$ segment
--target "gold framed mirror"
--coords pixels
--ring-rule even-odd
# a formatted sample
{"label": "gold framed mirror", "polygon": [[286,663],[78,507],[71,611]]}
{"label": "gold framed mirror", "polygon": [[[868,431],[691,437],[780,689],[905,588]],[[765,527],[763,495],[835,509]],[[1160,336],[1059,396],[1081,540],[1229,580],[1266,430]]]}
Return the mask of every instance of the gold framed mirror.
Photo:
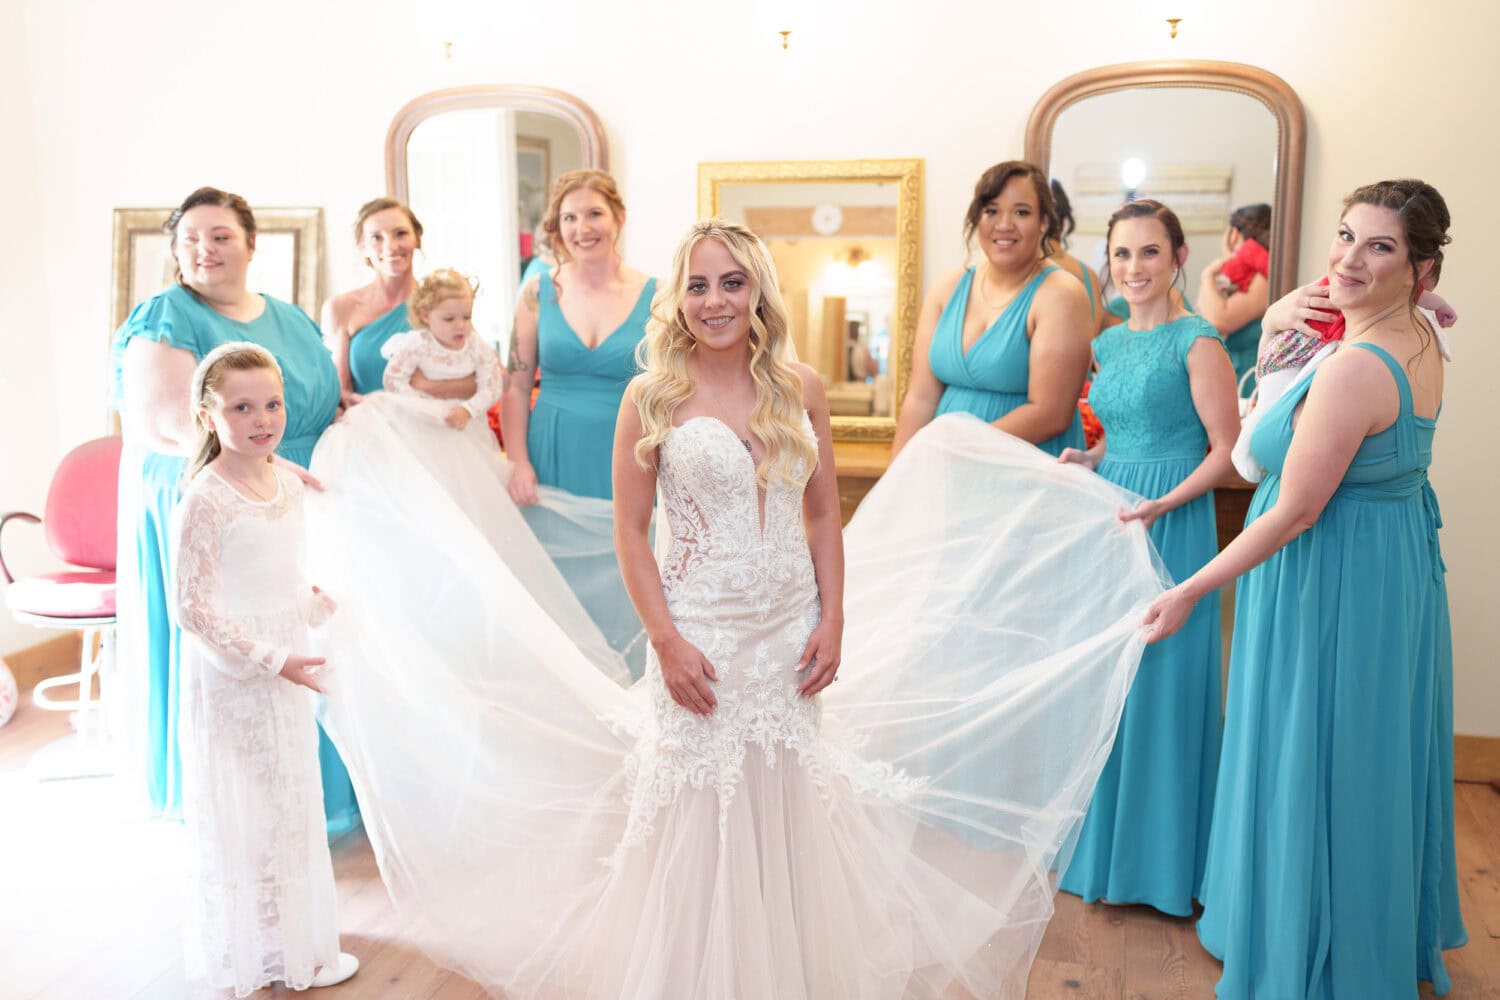
{"label": "gold framed mirror", "polygon": [[[1102,219],[1130,195],[1158,197],[1176,209],[1188,232],[1190,248],[1223,233],[1229,212],[1240,205],[1262,202],[1272,204],[1269,286],[1272,300],[1296,285],[1306,139],[1305,117],[1300,100],[1286,81],[1263,69],[1238,63],[1206,61],[1162,61],[1103,66],[1070,76],[1051,87],[1035,105],[1026,128],[1026,157],[1069,190],[1080,237],[1102,243]],[[1210,249],[1192,254],[1199,268],[1216,254]],[[1074,254],[1089,262],[1089,246]],[[1121,176],[1145,171],[1145,180]]]}
{"label": "gold framed mirror", "polygon": [[552,182],[563,172],[580,168],[608,169],[608,151],[603,127],[594,111],[575,96],[557,90],[521,85],[477,85],[430,92],[410,101],[393,117],[384,150],[388,195],[410,206],[425,228],[419,271],[448,266],[479,279],[473,323],[482,337],[503,349],[508,339],[522,272],[539,249],[533,234],[546,208]]}
{"label": "gold framed mirror", "polygon": [[[247,275],[247,287],[298,306],[316,321],[322,306],[321,265],[322,261],[323,219],[321,208],[272,208],[254,208],[257,233],[255,251]],[[115,208],[113,222],[111,337],[136,305],[170,286],[175,279],[169,236],[162,230],[174,207],[157,208]]]}
{"label": "gold framed mirror", "polygon": [[698,215],[719,216],[744,224],[762,238],[772,255],[789,311],[798,357],[819,371],[827,387],[835,441],[889,441],[894,436],[895,416],[907,388],[920,301],[923,161],[919,159],[737,162],[699,163]]}

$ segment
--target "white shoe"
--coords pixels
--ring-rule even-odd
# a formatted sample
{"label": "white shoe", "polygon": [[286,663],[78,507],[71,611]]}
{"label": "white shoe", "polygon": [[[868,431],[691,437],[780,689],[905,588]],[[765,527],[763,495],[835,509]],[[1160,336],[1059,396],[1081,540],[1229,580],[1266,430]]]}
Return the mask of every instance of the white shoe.
{"label": "white shoe", "polygon": [[309,983],[310,988],[328,987],[342,983],[354,976],[359,968],[359,960],[354,956],[348,953],[340,952],[335,962],[321,968]]}

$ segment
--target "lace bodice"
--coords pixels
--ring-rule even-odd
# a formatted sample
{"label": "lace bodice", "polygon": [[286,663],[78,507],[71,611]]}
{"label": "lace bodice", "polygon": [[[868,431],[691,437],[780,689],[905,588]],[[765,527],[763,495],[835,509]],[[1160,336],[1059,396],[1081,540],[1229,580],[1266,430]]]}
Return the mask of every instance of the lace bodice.
{"label": "lace bodice", "polygon": [[[314,595],[303,574],[301,538],[304,534],[300,480],[285,468],[276,467],[278,493],[268,502],[256,502],[241,495],[211,468],[200,473],[188,487],[179,510],[179,545],[174,579],[180,625],[217,654],[212,661],[224,672],[239,678],[280,672],[290,650],[273,643],[254,623],[292,619],[306,625],[319,625],[331,613],[332,603]],[[222,572],[225,565],[235,568],[231,574]]]}
{"label": "lace bodice", "polygon": [[1109,459],[1201,458],[1208,448],[1207,434],[1194,407],[1186,364],[1189,349],[1201,337],[1220,343],[1214,328],[1200,317],[1191,315],[1149,330],[1135,331],[1124,322],[1107,330],[1096,339],[1094,350],[1101,370],[1090,388],[1089,401],[1105,430]]}
{"label": "lace bodice", "polygon": [[632,755],[633,801],[622,851],[649,836],[657,809],[675,800],[684,786],[715,789],[719,796],[721,828],[740,779],[746,754],[752,744],[771,768],[787,750],[823,784],[834,769],[861,786],[900,794],[903,779],[889,768],[862,762],[848,748],[819,736],[819,702],[799,695],[797,665],[820,614],[817,584],[803,524],[804,469],[795,481],[775,480],[761,493],[751,456],[728,426],[711,417],[694,417],[673,430],[661,448],[658,475],[660,506],[670,538],[659,561],[663,586],[674,625],[715,666],[717,708],[708,716],[698,716],[677,705],[665,688],[654,652],[648,656],[646,678],[654,709]]}
{"label": "lace bodice", "polygon": [[[384,390],[432,402],[442,416],[455,405],[463,405],[473,417],[481,417],[498,401],[503,391],[503,378],[498,356],[492,348],[475,335],[467,337],[462,347],[456,350],[445,347],[427,330],[413,330],[390,338],[380,351],[388,361],[383,378]],[[411,378],[419,369],[428,380],[449,380],[475,375],[477,389],[474,395],[465,400],[435,400],[411,386]]]}

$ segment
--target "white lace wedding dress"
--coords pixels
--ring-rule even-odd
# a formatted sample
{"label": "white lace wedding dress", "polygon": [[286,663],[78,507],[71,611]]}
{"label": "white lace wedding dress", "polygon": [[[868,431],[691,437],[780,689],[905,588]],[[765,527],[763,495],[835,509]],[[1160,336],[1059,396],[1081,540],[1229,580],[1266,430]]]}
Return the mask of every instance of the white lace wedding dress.
{"label": "white lace wedding dress", "polygon": [[[1114,521],[1129,495],[970,418],[944,418],[916,437],[849,526],[844,665],[839,682],[812,701],[798,696],[796,664],[820,611],[803,525],[801,484],[777,481],[760,496],[750,456],[724,424],[696,417],[673,431],[660,452],[659,563],[674,623],[715,664],[717,709],[695,717],[670,700],[653,657],[643,680],[627,691],[609,679],[557,623],[574,615],[552,598],[533,599],[520,563],[495,558],[492,527],[479,526],[378,429],[332,436],[313,463],[331,490],[314,501],[315,560],[345,608],[331,623],[330,712],[390,894],[428,951],[507,997],[760,999],[1022,997],[1031,960],[1051,912],[1054,861],[1061,865],[1107,753],[1142,646],[1135,623],[1162,583],[1143,531]],[[356,541],[378,531],[381,551]]]}
{"label": "white lace wedding dress", "polygon": [[303,574],[304,530],[301,483],[293,474],[277,468],[278,493],[271,501],[257,502],[242,496],[210,467],[188,486],[177,512],[178,545],[174,579],[175,609],[183,631],[179,713],[184,815],[193,852],[186,974],[245,996],[274,981],[305,989],[317,971],[339,954],[335,885],[325,831],[312,693],[278,676],[288,654],[308,651],[307,628],[327,618],[329,606],[314,595]]}

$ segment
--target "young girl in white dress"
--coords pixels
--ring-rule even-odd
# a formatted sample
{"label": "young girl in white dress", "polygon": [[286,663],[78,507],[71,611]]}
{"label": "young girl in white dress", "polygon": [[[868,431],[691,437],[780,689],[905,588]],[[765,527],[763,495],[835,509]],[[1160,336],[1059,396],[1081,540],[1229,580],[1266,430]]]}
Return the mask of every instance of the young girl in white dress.
{"label": "young girl in white dress", "polygon": [[[503,376],[496,351],[473,334],[472,315],[476,289],[466,276],[449,269],[439,269],[420,281],[410,300],[407,312],[417,328],[389,339],[381,350],[388,362],[382,382],[386,391],[422,401],[422,407],[454,429],[463,430],[473,417],[483,421],[488,410],[498,402],[503,390]],[[429,380],[445,381],[474,377],[476,390],[466,399],[457,401],[432,398],[411,385],[412,376],[418,371]]]}
{"label": "young girl in white dress", "polygon": [[270,461],[287,425],[281,372],[270,352],[242,341],[210,351],[195,372],[190,395],[199,442],[178,512],[174,604],[183,632],[180,720],[185,818],[191,843],[194,886],[188,920],[187,973],[243,997],[277,980],[294,989],[332,985],[353,976],[359,961],[339,950],[335,887],[325,830],[312,691],[321,691],[317,674],[324,658],[308,655],[307,628],[327,621],[335,604],[303,577],[304,530],[301,480]]}

